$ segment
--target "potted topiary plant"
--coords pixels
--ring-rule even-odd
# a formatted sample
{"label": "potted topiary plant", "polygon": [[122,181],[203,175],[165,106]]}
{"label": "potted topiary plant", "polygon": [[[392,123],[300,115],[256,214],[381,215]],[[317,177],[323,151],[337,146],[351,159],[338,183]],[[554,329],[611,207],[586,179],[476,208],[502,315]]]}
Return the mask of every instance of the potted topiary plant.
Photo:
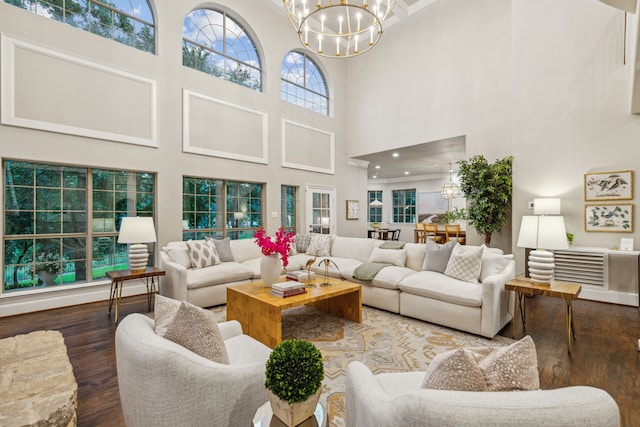
{"label": "potted topiary plant", "polygon": [[324,377],[324,370],[321,353],[314,344],[308,341],[296,339],[290,339],[282,342],[275,347],[266,363],[266,377],[265,384],[273,412],[276,416],[288,426],[296,426],[313,415],[321,392],[321,383]]}

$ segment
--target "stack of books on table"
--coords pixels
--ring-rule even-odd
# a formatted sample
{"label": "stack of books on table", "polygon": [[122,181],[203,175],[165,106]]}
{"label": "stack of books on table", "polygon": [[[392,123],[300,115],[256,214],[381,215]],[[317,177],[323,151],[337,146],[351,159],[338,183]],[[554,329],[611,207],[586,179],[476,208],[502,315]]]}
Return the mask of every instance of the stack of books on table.
{"label": "stack of books on table", "polygon": [[287,297],[307,293],[303,283],[298,282],[294,281],[287,281],[285,282],[279,282],[272,285],[270,293],[273,295],[284,298]]}
{"label": "stack of books on table", "polygon": [[302,282],[307,282],[311,280],[312,282],[315,278],[315,274],[313,271],[309,272],[306,270],[297,270],[299,271],[295,271],[287,272],[286,276],[286,280]]}

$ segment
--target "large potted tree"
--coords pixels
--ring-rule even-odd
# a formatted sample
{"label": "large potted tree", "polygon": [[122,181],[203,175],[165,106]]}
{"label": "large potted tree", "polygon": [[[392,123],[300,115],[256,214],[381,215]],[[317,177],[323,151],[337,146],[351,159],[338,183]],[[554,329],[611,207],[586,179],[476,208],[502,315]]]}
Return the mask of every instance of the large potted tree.
{"label": "large potted tree", "polygon": [[462,192],[467,200],[466,219],[478,233],[485,236],[485,245],[490,246],[492,233],[501,231],[508,220],[511,207],[512,193],[512,156],[508,156],[502,159],[498,159],[492,164],[488,163],[482,155],[476,155],[467,160],[458,160],[459,170],[458,175]]}
{"label": "large potted tree", "polygon": [[308,341],[296,339],[290,339],[282,342],[275,347],[266,363],[266,376],[265,385],[274,415],[288,426],[296,426],[313,415],[321,393],[321,383],[324,377],[324,370],[321,353],[314,344]]}

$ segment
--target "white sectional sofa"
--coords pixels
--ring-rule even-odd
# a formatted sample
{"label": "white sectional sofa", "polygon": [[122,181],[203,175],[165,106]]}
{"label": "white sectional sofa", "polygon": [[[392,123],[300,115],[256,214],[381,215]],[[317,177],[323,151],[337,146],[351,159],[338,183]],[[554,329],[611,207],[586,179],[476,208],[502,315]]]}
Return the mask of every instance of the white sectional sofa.
{"label": "white sectional sofa", "polygon": [[[317,274],[324,274],[324,267],[317,262],[328,257],[336,264],[329,269],[330,276],[362,283],[363,304],[491,338],[497,334],[512,317],[509,292],[504,290],[504,284],[515,277],[515,262],[494,249],[483,248],[482,272],[474,282],[458,280],[436,271],[424,271],[427,244],[406,243],[402,249],[380,249],[384,241],[363,238],[317,235],[312,238],[331,239],[324,247],[326,256],[321,251],[311,269]],[[226,288],[232,285],[260,280],[259,264],[263,255],[253,239],[228,241],[233,259],[219,264],[197,269],[191,268],[185,242],[170,242],[160,253],[161,267],[166,270],[166,276],[161,282],[161,294],[168,297],[188,301],[203,308],[226,303]],[[354,278],[354,272],[359,265],[372,261],[386,261],[394,264],[381,269],[371,281],[363,282]],[[301,270],[308,260],[315,258],[306,252],[290,255],[288,270]],[[501,266],[497,266],[490,258],[502,256]],[[468,251],[479,247],[466,246]],[[312,251],[319,248],[313,245]]]}

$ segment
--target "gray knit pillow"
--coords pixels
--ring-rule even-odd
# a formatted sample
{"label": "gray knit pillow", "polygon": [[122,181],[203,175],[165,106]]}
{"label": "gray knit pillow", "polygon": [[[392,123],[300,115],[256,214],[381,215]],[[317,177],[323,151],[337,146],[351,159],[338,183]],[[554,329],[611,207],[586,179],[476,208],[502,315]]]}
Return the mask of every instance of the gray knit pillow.
{"label": "gray knit pillow", "polygon": [[219,258],[221,262],[235,262],[231,249],[230,244],[230,239],[229,237],[222,239],[214,239],[210,237],[206,237],[205,239],[213,243],[216,249]]}
{"label": "gray knit pillow", "polygon": [[442,245],[438,244],[429,238],[426,244],[426,254],[423,266],[423,271],[433,271],[441,273],[444,273],[450,258],[452,252],[457,242],[453,240]]}
{"label": "gray knit pillow", "polygon": [[164,337],[176,343],[201,356],[218,363],[228,364],[229,360],[225,345],[217,323],[211,313],[203,309],[186,302],[182,302],[172,321],[168,326]]}

